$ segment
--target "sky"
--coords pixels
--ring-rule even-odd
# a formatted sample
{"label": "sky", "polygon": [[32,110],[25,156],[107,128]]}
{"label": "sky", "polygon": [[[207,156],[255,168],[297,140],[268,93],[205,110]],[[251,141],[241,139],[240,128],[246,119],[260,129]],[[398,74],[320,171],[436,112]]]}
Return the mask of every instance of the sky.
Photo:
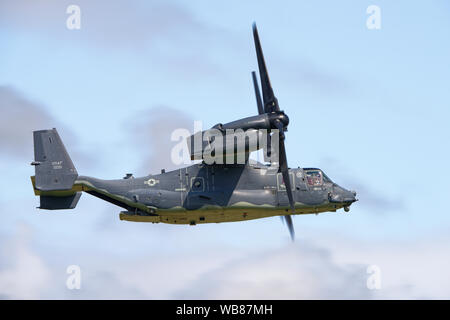
{"label": "sky", "polygon": [[[448,148],[450,107],[450,43],[450,7],[447,1],[317,1],[128,1],[0,0],[0,209],[0,298],[5,299],[328,299],[450,299],[450,237]],[[175,168],[170,159],[172,130],[179,128],[193,129],[194,120],[202,120],[204,129],[257,113],[250,73],[257,68],[251,29],[256,20],[271,80],[281,108],[290,116],[286,145],[290,167],[319,167],[340,186],[357,191],[359,200],[348,213],[295,216],[296,241],[291,244],[287,230],[278,217],[243,222],[191,226],[122,222],[118,216],[121,209],[84,193],[74,211],[40,211],[29,180],[35,171],[29,164],[33,159],[32,131],[56,127],[79,173],[105,179],[121,178],[129,171],[139,176]],[[81,271],[81,289],[67,288],[67,266],[78,265]],[[67,29],[68,5],[80,6],[80,29]],[[373,4],[380,9],[380,29],[369,29],[367,8]],[[367,283],[374,275],[375,269],[380,286],[371,289]]]}

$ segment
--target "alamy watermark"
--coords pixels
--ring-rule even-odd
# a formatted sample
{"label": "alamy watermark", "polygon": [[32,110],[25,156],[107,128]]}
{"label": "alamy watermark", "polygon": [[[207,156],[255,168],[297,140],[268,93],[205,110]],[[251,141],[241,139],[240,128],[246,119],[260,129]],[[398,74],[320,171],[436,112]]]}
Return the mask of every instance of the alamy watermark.
{"label": "alamy watermark", "polygon": [[265,129],[224,129],[217,126],[207,130],[202,130],[202,121],[194,121],[194,133],[191,133],[188,129],[182,128],[175,129],[171,135],[171,141],[178,143],[172,148],[171,155],[171,160],[175,165],[190,164],[192,160],[202,160],[207,164],[245,164],[248,159],[250,153],[262,149],[264,153],[264,159],[273,164],[278,163],[279,145],[279,129],[273,129],[269,130]]}
{"label": "alamy watermark", "polygon": [[375,265],[371,265],[367,267],[366,271],[369,275],[366,282],[366,285],[369,290],[380,290],[381,288],[381,269],[379,266]]}
{"label": "alamy watermark", "polygon": [[366,12],[369,15],[366,21],[366,27],[370,30],[377,30],[381,29],[381,10],[379,6],[375,5],[371,5],[367,7]]}
{"label": "alamy watermark", "polygon": [[69,14],[69,15],[66,21],[66,25],[67,29],[72,30],[77,30],[81,29],[81,10],[79,6],[77,5],[69,5],[66,10],[66,13]]}
{"label": "alamy watermark", "polygon": [[77,290],[81,289],[81,268],[77,265],[71,265],[67,267],[66,272],[69,275],[66,281],[66,287],[70,290]]}

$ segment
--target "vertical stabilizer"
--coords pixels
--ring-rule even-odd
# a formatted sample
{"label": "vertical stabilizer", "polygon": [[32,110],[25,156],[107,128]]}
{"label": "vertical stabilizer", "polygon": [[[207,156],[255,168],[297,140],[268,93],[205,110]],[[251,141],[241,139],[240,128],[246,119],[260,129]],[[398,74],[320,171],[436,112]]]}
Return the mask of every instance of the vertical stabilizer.
{"label": "vertical stabilizer", "polygon": [[72,188],[74,182],[78,176],[78,174],[74,166],[56,129],[33,131],[34,139],[34,149],[35,161],[31,164],[35,166],[35,185],[36,189],[43,191],[64,190],[68,190]]}

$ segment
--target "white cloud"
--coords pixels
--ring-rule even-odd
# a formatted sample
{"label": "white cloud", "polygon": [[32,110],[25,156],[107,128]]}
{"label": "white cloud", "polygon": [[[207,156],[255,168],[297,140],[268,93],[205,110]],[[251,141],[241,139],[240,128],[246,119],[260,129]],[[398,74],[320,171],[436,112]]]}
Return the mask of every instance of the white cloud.
{"label": "white cloud", "polygon": [[0,152],[7,154],[23,157],[32,158],[26,155],[33,155],[32,142],[32,130],[47,129],[55,127],[56,122],[50,114],[42,106],[27,99],[20,93],[12,87],[4,86],[0,86],[0,110],[2,115],[0,118]]}
{"label": "white cloud", "polygon": [[42,293],[48,285],[51,278],[49,270],[42,258],[32,250],[29,243],[31,234],[31,229],[27,226],[21,223],[17,234],[12,240],[3,243],[1,256],[2,265],[0,271],[0,296],[15,299],[36,299],[42,296]]}
{"label": "white cloud", "polygon": [[142,167],[144,174],[153,173],[159,173],[161,169],[172,170],[186,165],[175,165],[171,159],[171,153],[172,149],[179,141],[171,141],[171,135],[174,130],[182,128],[188,130],[193,133],[193,126],[194,122],[190,116],[178,110],[165,106],[159,106],[153,107],[133,118],[134,125],[131,127],[132,141],[138,142],[143,141],[146,143],[135,143],[135,146],[139,148],[139,152],[144,156]]}
{"label": "white cloud", "polygon": [[[121,248],[104,252],[94,244],[108,240],[99,239],[88,248],[56,248],[36,239],[32,239],[30,230],[23,228],[9,241],[2,241],[0,260],[0,298],[61,299],[370,299],[448,299],[450,295],[450,281],[446,274],[450,266],[450,259],[447,248],[448,236],[434,236],[408,243],[364,241],[360,239],[343,239],[338,236],[328,235],[315,243],[303,240],[277,248],[265,249],[244,248],[218,244],[208,247],[201,238],[192,237],[191,246],[183,246],[182,250],[159,250],[157,245],[149,246],[142,243],[141,250],[136,251],[137,242],[122,241]],[[81,290],[68,290],[65,285],[66,277],[65,270],[70,263],[80,265],[82,274]],[[369,290],[366,286],[368,277],[367,270],[368,265],[378,265],[381,271],[381,290]],[[131,255],[125,254],[127,247],[133,247],[135,251]],[[99,237],[111,237],[111,234],[98,234]],[[180,241],[188,241],[183,237]]]}
{"label": "white cloud", "polygon": [[357,244],[350,240],[333,240],[328,247],[334,252],[340,252],[336,255],[337,262],[345,264],[356,259],[361,263],[367,265],[377,265],[381,271],[381,290],[376,290],[374,297],[388,299],[450,299],[450,279],[447,275],[450,265],[450,254],[448,247],[450,240],[447,230],[430,234],[419,236],[413,240],[405,241],[371,241],[360,239]]}
{"label": "white cloud", "polygon": [[199,276],[196,281],[192,282],[182,291],[174,296],[189,299],[317,299],[371,299],[371,293],[366,287],[366,281],[365,266],[348,264],[344,265],[339,265],[334,262],[331,254],[328,250],[316,247],[306,243],[298,243],[274,250],[264,251],[228,261],[217,269],[213,269]]}
{"label": "white cloud", "polygon": [[[47,110],[46,106],[30,99],[23,93],[12,86],[0,86],[0,156],[24,160],[31,162],[34,157],[33,138],[33,131],[47,129],[56,128],[62,138],[63,142],[66,146],[70,155],[76,166],[80,165],[84,168],[91,168],[96,165],[91,156],[80,150],[74,133],[51,115]],[[18,170],[16,162],[6,162],[4,167],[10,167],[7,172],[15,172]]]}

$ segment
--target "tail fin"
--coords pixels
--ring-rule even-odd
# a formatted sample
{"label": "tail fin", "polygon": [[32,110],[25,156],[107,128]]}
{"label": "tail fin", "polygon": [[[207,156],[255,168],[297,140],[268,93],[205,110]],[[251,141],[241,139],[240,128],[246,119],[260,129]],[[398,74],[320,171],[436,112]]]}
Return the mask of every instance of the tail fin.
{"label": "tail fin", "polygon": [[56,129],[46,130],[34,131],[34,147],[35,161],[31,164],[35,165],[35,187],[39,190],[43,191],[66,190],[70,190],[72,187],[74,182],[78,176],[78,174],[62,142]]}
{"label": "tail fin", "polygon": [[33,131],[35,161],[31,164],[35,166],[35,177],[32,177],[33,186],[36,194],[40,195],[41,209],[71,209],[75,207],[81,195],[81,192],[76,192],[72,188],[78,174],[68,154],[56,129],[54,128],[50,130]]}

